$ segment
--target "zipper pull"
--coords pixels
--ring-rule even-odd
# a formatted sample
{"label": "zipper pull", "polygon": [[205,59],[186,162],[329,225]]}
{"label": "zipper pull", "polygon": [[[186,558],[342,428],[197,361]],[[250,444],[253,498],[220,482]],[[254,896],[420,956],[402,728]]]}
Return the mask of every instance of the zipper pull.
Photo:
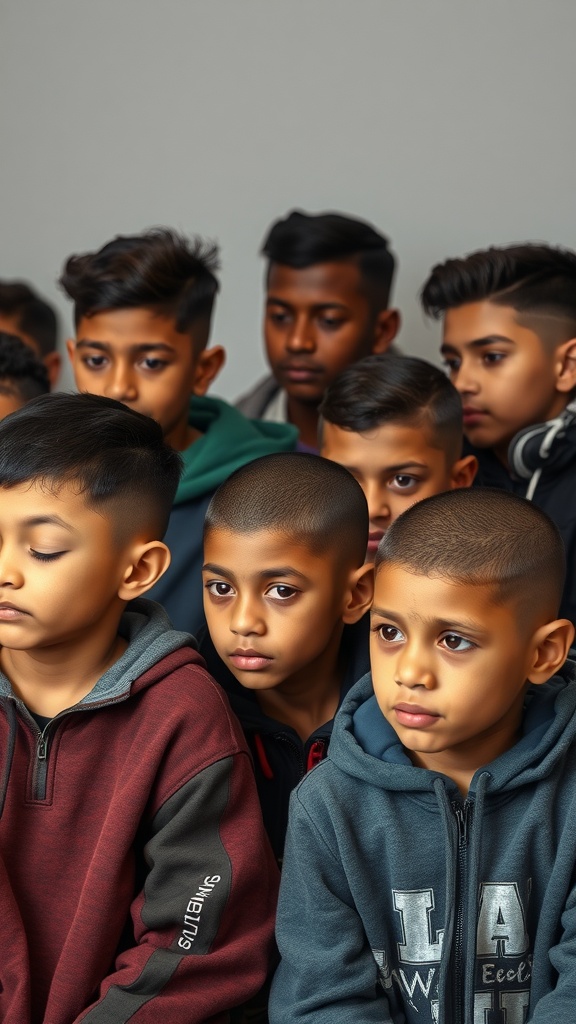
{"label": "zipper pull", "polygon": [[453,805],[458,827],[458,836],[459,844],[466,846],[468,841],[468,830],[470,817],[469,813],[470,805],[467,800],[464,805],[456,804]]}
{"label": "zipper pull", "polygon": [[37,756],[38,760],[46,760],[47,756],[47,740],[42,732],[38,738],[37,745]]}

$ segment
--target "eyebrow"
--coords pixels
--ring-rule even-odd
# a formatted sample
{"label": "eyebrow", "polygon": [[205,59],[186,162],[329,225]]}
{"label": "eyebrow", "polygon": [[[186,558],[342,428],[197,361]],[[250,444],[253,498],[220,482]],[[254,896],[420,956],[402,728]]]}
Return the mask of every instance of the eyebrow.
{"label": "eyebrow", "polygon": [[32,527],[44,525],[56,525],[72,533],[76,532],[75,528],[60,517],[55,514],[53,515],[37,516],[29,517],[24,520],[24,525],[28,527]]}
{"label": "eyebrow", "polygon": [[[514,340],[508,337],[500,335],[489,335],[461,343],[466,347],[475,348],[485,347],[490,345],[506,343],[511,345],[515,344]],[[445,342],[441,345],[441,352],[455,350],[455,343]]]}
{"label": "eyebrow", "polygon": [[[486,631],[478,623],[471,621],[458,621],[432,617],[423,616],[421,616],[422,621],[438,628],[453,631],[459,631],[472,632],[477,635],[484,635]],[[378,615],[385,619],[394,619],[401,620],[397,613],[393,611],[373,606],[371,610],[371,615]]]}
{"label": "eyebrow", "polygon": [[[380,473],[398,473],[404,470],[413,469],[418,469],[427,470],[430,468],[425,464],[414,461],[408,461],[403,463],[394,465],[385,465],[380,468]],[[359,468],[347,463],[341,463],[348,472],[362,472]]]}
{"label": "eyebrow", "polygon": [[[303,580],[307,580],[306,576],[294,568],[289,566],[281,566],[263,570],[257,575],[263,579],[269,579],[281,577],[297,577]],[[225,576],[232,580],[236,578],[233,571],[213,563],[205,563],[203,566],[203,571]]]}
{"label": "eyebrow", "polygon": [[[174,349],[165,343],[159,341],[152,343],[138,343],[128,346],[128,350],[132,352],[141,352],[156,351],[160,350],[172,353]],[[101,351],[107,352],[112,350],[113,346],[103,342],[84,338],[76,341],[76,348],[94,348]]]}
{"label": "eyebrow", "polygon": [[[316,310],[333,309],[340,309],[344,311],[348,311],[348,307],[343,303],[335,301],[329,301],[331,302],[312,303],[312,308]],[[266,303],[267,306],[271,304],[280,306],[286,309],[292,309],[294,304],[285,300],[280,299],[273,296],[268,296]]]}

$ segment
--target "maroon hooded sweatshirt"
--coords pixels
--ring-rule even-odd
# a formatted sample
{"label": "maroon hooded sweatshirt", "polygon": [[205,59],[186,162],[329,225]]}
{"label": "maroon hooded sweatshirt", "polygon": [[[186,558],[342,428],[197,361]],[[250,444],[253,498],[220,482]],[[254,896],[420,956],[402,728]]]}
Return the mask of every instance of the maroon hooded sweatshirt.
{"label": "maroon hooded sweatshirt", "polygon": [[128,606],[119,630],[130,641],[127,650],[80,703],[56,716],[42,731],[0,673],[0,912],[3,932],[0,959],[0,1020],[5,1024],[159,1024],[193,1024],[228,1021],[228,1010],[250,998],[264,982],[273,954],[273,924],[278,881],[276,866],[263,829],[249,753],[223,692],[210,678],[188,635],[174,631],[160,606],[141,599]]}

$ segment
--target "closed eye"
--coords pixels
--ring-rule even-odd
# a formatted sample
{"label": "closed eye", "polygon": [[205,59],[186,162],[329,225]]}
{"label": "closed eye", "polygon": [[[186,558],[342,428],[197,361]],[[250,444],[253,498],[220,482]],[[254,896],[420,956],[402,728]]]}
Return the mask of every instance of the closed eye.
{"label": "closed eye", "polygon": [[65,550],[61,551],[53,552],[41,552],[34,549],[30,549],[30,553],[33,558],[37,560],[42,562],[46,562],[55,561],[63,555],[67,553]]}

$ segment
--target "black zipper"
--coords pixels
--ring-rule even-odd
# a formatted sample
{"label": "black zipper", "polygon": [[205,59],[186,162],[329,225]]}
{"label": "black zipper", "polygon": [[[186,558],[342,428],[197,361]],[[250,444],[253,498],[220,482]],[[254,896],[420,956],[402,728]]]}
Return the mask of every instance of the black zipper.
{"label": "black zipper", "polygon": [[458,842],[456,876],[456,918],[455,937],[453,951],[453,1001],[454,1009],[453,1024],[465,1024],[464,1017],[464,981],[465,977],[464,962],[464,930],[467,871],[467,853],[469,829],[472,815],[472,802],[468,800],[461,803],[455,801],[452,805],[456,819],[458,832]]}

